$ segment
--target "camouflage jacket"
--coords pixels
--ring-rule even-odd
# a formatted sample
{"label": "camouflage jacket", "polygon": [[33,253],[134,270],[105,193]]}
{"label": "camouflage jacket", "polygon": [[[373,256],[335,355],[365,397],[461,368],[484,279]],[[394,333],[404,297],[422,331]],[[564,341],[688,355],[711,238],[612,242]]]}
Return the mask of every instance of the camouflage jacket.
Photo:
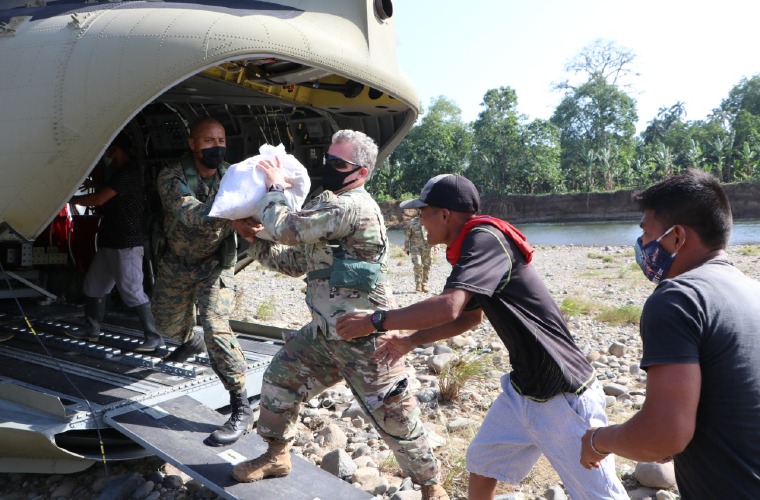
{"label": "camouflage jacket", "polygon": [[[325,191],[307,203],[300,212],[290,211],[283,193],[269,192],[258,202],[257,207],[262,219],[262,223],[277,244],[257,239],[248,251],[249,255],[268,267],[291,276],[300,276],[309,272],[332,267],[333,251],[329,245],[328,240],[338,240],[345,251],[347,257],[368,262],[381,262],[383,272],[387,276],[386,258],[388,243],[383,217],[377,204],[362,186],[336,195],[330,191]],[[377,309],[387,309],[394,306],[391,288],[387,281],[380,282],[374,290],[369,292],[347,288],[330,287],[328,278],[307,279],[306,302],[312,313],[312,322],[303,329],[315,336],[318,328],[325,333],[328,339],[340,340],[335,330],[336,319],[348,312],[371,312]]]}
{"label": "camouflage jacket", "polygon": [[190,188],[184,173],[183,165],[192,165],[192,157],[186,156],[177,164],[163,168],[157,177],[157,188],[164,210],[163,228],[168,235],[166,244],[170,253],[189,262],[199,262],[207,259],[217,252],[222,241],[232,232],[229,220],[214,218],[207,216],[218,191],[221,175],[217,172],[210,187],[199,177],[197,196]]}
{"label": "camouflage jacket", "polygon": [[404,228],[405,240],[405,249],[408,253],[414,248],[425,248],[428,246],[427,237],[427,230],[421,225],[419,217],[418,215],[409,221],[408,225]]}

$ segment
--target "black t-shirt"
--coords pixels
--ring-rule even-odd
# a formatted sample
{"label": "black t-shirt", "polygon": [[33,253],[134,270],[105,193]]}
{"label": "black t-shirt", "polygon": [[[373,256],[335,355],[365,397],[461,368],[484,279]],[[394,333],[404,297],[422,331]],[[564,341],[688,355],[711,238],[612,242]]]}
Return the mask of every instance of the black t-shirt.
{"label": "black t-shirt", "polygon": [[461,256],[448,279],[445,288],[457,288],[475,293],[468,309],[480,306],[510,353],[510,360],[513,370],[511,378],[513,386],[523,395],[542,402],[562,392],[577,392],[593,380],[593,369],[575,343],[548,289],[533,265],[527,264],[523,255],[510,239],[494,226],[481,225],[472,229],[463,242]]}
{"label": "black t-shirt", "polygon": [[98,243],[99,247],[122,249],[143,246],[146,236],[143,217],[144,208],[141,181],[139,171],[133,164],[127,164],[116,169],[106,185],[118,193],[103,205],[103,221],[98,237]]}
{"label": "black t-shirt", "polygon": [[674,457],[677,484],[682,498],[714,498],[751,499],[760,498],[760,283],[749,278],[724,259],[714,259],[671,280],[663,280],[645,303],[640,326],[643,343],[642,368],[663,364],[699,364],[701,372],[701,389],[694,436],[683,452]]}

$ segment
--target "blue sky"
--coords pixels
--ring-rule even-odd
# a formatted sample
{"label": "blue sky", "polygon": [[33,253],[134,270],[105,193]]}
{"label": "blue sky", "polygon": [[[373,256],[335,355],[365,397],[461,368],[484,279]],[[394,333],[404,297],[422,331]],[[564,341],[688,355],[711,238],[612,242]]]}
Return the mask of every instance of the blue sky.
{"label": "blue sky", "polygon": [[669,107],[679,101],[684,101],[688,120],[704,119],[742,78],[760,73],[760,36],[756,23],[760,16],[760,2],[753,0],[724,0],[720,2],[673,0],[640,0],[636,2],[613,0],[473,0],[466,2],[447,0],[395,0],[394,5],[398,55],[402,70],[416,86],[422,105],[426,108],[434,97],[443,95],[457,102],[465,122],[474,121],[481,110],[482,97],[488,89],[509,85],[517,91],[518,110],[532,118],[549,118],[562,97],[551,85],[566,78],[565,66],[577,53],[597,39],[609,40],[637,54],[632,67],[639,75],[628,80],[632,87],[628,93],[636,100],[639,117],[638,130],[643,130],[661,107]]}

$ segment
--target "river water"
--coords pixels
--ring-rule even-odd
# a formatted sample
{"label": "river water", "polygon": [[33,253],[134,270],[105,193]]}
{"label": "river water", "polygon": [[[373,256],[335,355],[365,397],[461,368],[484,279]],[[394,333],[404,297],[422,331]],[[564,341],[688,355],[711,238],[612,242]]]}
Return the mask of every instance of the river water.
{"label": "river water", "polygon": [[[633,222],[599,222],[577,223],[528,223],[515,225],[525,234],[530,244],[539,245],[620,246],[628,245],[632,246],[641,233],[637,220]],[[745,219],[734,221],[734,226],[729,245],[760,244],[760,219]],[[404,238],[402,231],[390,231],[390,239],[394,244],[402,245]]]}

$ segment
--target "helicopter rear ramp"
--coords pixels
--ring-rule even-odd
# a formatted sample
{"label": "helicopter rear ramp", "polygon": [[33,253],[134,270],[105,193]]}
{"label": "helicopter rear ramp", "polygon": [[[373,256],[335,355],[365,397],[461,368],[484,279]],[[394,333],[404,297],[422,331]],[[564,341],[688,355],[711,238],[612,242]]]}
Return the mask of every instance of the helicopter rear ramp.
{"label": "helicopter rear ramp", "polygon": [[152,407],[141,407],[122,411],[116,410],[106,414],[105,419],[110,425],[195,479],[222,497],[230,499],[264,499],[285,498],[292,500],[334,499],[353,500],[374,498],[367,493],[314,466],[300,457],[292,456],[293,468],[291,474],[282,478],[273,478],[251,483],[237,483],[231,476],[233,464],[262,455],[268,446],[256,433],[249,433],[229,447],[219,448],[206,446],[202,443],[205,437],[225,421],[225,417],[186,395]]}
{"label": "helicopter rear ramp", "polygon": [[[228,418],[215,410],[229,405],[229,395],[210,366],[207,356],[200,355],[180,364],[163,362],[162,358],[175,343],[155,353],[141,354],[131,352],[142,337],[133,318],[109,313],[97,343],[78,340],[66,334],[81,327],[81,311],[53,304],[35,311],[27,317],[0,312],[0,406],[0,472],[73,473],[83,470],[102,460],[101,443],[108,462],[157,454],[224,498],[282,498],[307,500],[341,498],[345,500],[372,498],[368,494],[300,458],[294,456],[291,476],[249,484],[239,484],[230,477],[233,463],[258,456],[266,450],[265,443],[255,432],[247,434],[231,447],[219,448],[206,446],[202,441]],[[246,388],[253,407],[257,405],[265,369],[281,344],[281,329],[231,321],[246,358]]]}

